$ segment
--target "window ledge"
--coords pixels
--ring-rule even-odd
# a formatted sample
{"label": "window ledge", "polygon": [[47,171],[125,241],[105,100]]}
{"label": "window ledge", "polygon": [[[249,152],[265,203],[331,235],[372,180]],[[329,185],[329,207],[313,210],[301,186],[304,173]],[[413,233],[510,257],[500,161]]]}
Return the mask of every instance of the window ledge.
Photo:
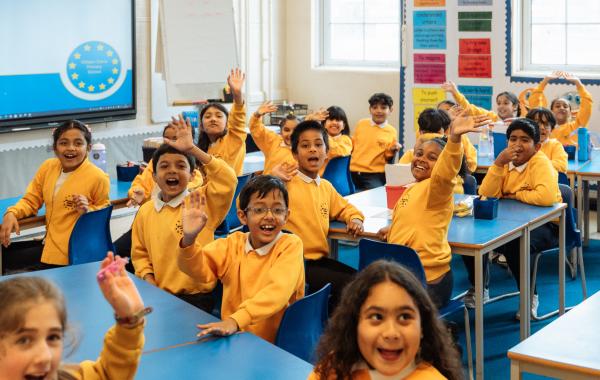
{"label": "window ledge", "polygon": [[398,67],[391,67],[351,66],[322,65],[320,66],[313,66],[312,70],[320,72],[357,72],[362,73],[385,74],[389,74],[394,73],[399,74],[400,68]]}

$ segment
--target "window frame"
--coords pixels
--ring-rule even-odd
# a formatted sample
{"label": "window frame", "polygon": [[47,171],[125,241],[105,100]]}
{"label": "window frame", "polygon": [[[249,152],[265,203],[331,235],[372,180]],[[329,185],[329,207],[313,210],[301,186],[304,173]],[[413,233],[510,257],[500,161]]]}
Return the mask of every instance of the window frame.
{"label": "window frame", "polygon": [[[319,47],[318,54],[317,66],[321,68],[344,68],[379,69],[383,70],[390,69],[396,70],[400,69],[401,57],[400,47],[401,43],[401,12],[402,0],[398,0],[400,10],[397,21],[398,29],[398,58],[394,61],[370,60],[353,60],[335,59],[331,58],[331,37],[328,26],[330,23],[329,5],[332,0],[316,0],[318,4],[318,13],[317,17],[318,31],[317,36],[319,36],[317,42]],[[364,50],[365,32],[364,25],[377,25],[372,23],[365,23],[363,14],[363,23],[357,25],[363,25],[363,48]],[[361,0],[365,3],[369,0]]]}

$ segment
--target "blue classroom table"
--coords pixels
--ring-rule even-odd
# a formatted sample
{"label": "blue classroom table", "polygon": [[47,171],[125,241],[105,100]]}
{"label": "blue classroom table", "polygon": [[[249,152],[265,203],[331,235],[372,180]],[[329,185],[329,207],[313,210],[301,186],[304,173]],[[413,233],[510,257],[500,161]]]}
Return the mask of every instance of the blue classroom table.
{"label": "blue classroom table", "polygon": [[[520,321],[521,340],[530,336],[530,277],[529,232],[547,222],[560,217],[559,244],[560,242],[559,265],[559,313],[564,314],[565,259],[564,218],[565,204],[558,204],[548,207],[531,206],[517,201],[504,199],[499,202],[498,217],[492,220],[475,219],[471,217],[459,218],[453,216],[447,237],[453,253],[472,256],[475,260],[475,302],[476,378],[483,378],[483,304],[482,299],[483,285],[482,260],[484,254],[516,238],[520,238],[521,264],[520,281],[522,285],[520,296],[520,308],[522,317]],[[384,186],[350,195],[345,198],[363,212],[365,216],[363,237],[377,238],[376,234],[379,229],[388,225],[391,220],[391,213],[386,206],[386,196]],[[330,226],[329,236],[332,240],[332,253],[337,253],[337,239],[352,239],[345,232],[345,224],[333,221]],[[454,199],[458,200],[466,196],[457,194]]]}

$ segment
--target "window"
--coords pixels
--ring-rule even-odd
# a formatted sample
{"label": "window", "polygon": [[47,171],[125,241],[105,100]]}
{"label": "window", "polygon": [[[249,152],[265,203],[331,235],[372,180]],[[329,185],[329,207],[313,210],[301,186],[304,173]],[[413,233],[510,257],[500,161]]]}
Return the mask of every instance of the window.
{"label": "window", "polygon": [[321,45],[320,64],[330,66],[342,66],[399,67],[400,53],[400,0],[320,0],[320,26]]}
{"label": "window", "polygon": [[513,21],[512,40],[515,45],[513,52],[513,75],[544,72],[555,70],[565,70],[587,76],[600,76],[600,0],[522,0],[517,2],[517,6],[513,13]]}

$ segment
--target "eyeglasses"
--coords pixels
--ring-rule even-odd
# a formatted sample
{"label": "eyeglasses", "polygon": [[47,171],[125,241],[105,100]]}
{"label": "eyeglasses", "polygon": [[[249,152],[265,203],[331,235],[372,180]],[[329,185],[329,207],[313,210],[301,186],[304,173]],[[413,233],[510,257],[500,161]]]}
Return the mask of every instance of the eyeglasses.
{"label": "eyeglasses", "polygon": [[255,215],[261,217],[265,217],[270,210],[272,214],[277,217],[281,217],[285,216],[287,212],[287,208],[279,207],[272,208],[262,207],[248,207],[243,211],[247,212],[251,212]]}

